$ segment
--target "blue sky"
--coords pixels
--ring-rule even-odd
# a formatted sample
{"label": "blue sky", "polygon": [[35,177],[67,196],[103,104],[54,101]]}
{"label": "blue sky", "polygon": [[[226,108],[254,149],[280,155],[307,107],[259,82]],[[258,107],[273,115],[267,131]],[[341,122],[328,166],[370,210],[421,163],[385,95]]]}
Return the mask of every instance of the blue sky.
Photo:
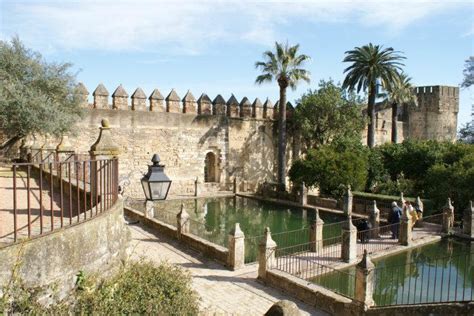
{"label": "blue sky", "polygon": [[[403,51],[407,57],[405,70],[412,77],[414,85],[460,85],[465,59],[474,54],[474,1],[383,1],[341,1],[264,1],[231,0],[223,1],[160,1],[104,0],[46,1],[0,0],[0,39],[7,40],[15,33],[29,47],[42,53],[48,61],[72,61],[79,81],[83,81],[91,93],[101,81],[111,93],[121,83],[131,96],[136,87],[141,87],[148,95],[156,87],[166,96],[173,87],[182,98],[189,88],[196,98],[204,91],[213,99],[220,92],[227,100],[233,92],[239,100],[245,96],[252,100],[257,96],[262,100],[268,97],[275,102],[279,96],[276,84],[254,85],[258,72],[254,67],[255,61],[261,60],[263,51],[271,49],[275,40],[301,44],[301,53],[309,54],[313,59],[306,65],[312,74],[312,83],[300,85],[296,91],[289,91],[290,102],[296,99],[309,88],[315,88],[320,79],[343,80],[343,60],[345,51],[370,42]],[[459,122],[464,123],[471,120],[471,106],[474,102],[472,89],[461,90]]]}

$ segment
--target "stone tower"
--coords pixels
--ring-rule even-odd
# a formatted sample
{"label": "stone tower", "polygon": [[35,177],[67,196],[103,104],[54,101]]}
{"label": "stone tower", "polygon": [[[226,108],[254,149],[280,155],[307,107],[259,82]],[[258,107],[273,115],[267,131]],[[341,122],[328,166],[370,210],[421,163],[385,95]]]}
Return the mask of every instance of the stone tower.
{"label": "stone tower", "polygon": [[426,86],[414,88],[417,96],[417,106],[408,106],[406,114],[407,123],[404,132],[405,138],[425,140],[429,139],[453,141],[456,139],[457,127],[457,116],[459,109],[459,88],[447,86]]}

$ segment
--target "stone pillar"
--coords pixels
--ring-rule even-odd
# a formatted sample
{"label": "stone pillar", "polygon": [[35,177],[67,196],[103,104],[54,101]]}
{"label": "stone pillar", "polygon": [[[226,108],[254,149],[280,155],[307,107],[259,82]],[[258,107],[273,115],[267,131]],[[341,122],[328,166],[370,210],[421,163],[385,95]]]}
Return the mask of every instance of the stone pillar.
{"label": "stone pillar", "polygon": [[447,234],[451,233],[454,223],[454,208],[452,205],[451,200],[452,199],[448,198],[446,206],[444,206],[443,211],[442,232],[443,233]]}
{"label": "stone pillar", "polygon": [[407,246],[411,245],[412,241],[412,224],[411,215],[407,212],[409,212],[406,206],[404,204],[402,210],[402,215],[400,223],[399,232],[399,243],[402,245]]}
{"label": "stone pillar", "polygon": [[375,273],[374,271],[375,267],[369,257],[366,248],[364,251],[363,259],[358,263],[356,267],[355,290],[355,299],[360,302],[364,303],[364,310],[366,310],[375,304],[373,298],[373,294],[375,282]]}
{"label": "stone pillar", "polygon": [[373,205],[369,215],[369,222],[371,226],[371,229],[370,238],[375,239],[379,238],[380,232],[379,228],[380,220],[380,211],[377,207],[376,200],[373,200]]}
{"label": "stone pillar", "polygon": [[67,135],[63,135],[60,142],[57,146],[56,148],[56,152],[57,160],[60,161],[64,161],[69,158],[69,157],[75,153],[75,150],[71,143],[70,144],[69,138]]}
{"label": "stone pillar", "polygon": [[263,105],[259,99],[257,97],[252,104],[252,117],[258,119],[262,119],[264,114],[264,110]]}
{"label": "stone pillar", "polygon": [[267,98],[264,104],[263,105],[263,118],[270,119],[268,120],[273,120],[273,105],[271,101]]}
{"label": "stone pillar", "polygon": [[93,107],[96,109],[109,109],[108,100],[109,93],[105,87],[101,82],[94,91],[93,93],[94,103]]}
{"label": "stone pillar", "polygon": [[346,262],[351,262],[357,258],[357,229],[352,223],[352,216],[348,214],[347,219],[342,226],[342,234],[341,255],[341,259]]}
{"label": "stone pillar", "polygon": [[199,181],[198,177],[196,177],[194,183],[194,196],[198,196],[200,193]]}
{"label": "stone pillar", "polygon": [[198,114],[201,115],[212,115],[212,103],[210,99],[207,95],[203,93],[199,98],[197,101],[198,107]]}
{"label": "stone pillar", "polygon": [[228,101],[227,102],[227,116],[230,117],[239,117],[239,103],[233,94],[232,94]]}
{"label": "stone pillar", "polygon": [[118,110],[128,110],[128,94],[125,90],[121,84],[117,88],[112,95],[112,108]]}
{"label": "stone pillar", "polygon": [[244,267],[245,263],[245,238],[244,234],[240,228],[240,224],[236,223],[234,228],[230,232],[228,236],[228,265],[231,269],[236,270],[240,269],[240,268]]}
{"label": "stone pillar", "polygon": [[82,108],[89,108],[88,97],[89,93],[87,89],[82,82],[79,82],[76,87],[75,90],[76,97],[79,99],[79,103]]}
{"label": "stone pillar", "polygon": [[141,88],[137,88],[134,92],[131,97],[132,101],[132,105],[131,109],[134,111],[146,111],[146,95],[142,89]]}
{"label": "stone pillar", "polygon": [[307,204],[307,197],[308,191],[305,185],[305,184],[304,180],[301,185],[300,192],[300,204],[304,206],[305,205]]}
{"label": "stone pillar", "polygon": [[181,235],[184,233],[189,233],[190,228],[189,215],[186,211],[184,207],[184,205],[182,202],[180,211],[177,215],[177,238],[181,240]]}
{"label": "stone pillar", "polygon": [[165,112],[164,99],[164,98],[158,89],[154,89],[154,90],[150,96],[149,97],[150,107],[150,111],[157,112]]}
{"label": "stone pillar", "polygon": [[112,138],[112,133],[108,119],[102,119],[101,124],[100,131],[98,139],[96,141],[90,148],[89,154],[92,161],[91,166],[90,176],[91,182],[91,191],[94,197],[99,187],[98,178],[101,164],[98,160],[103,160],[107,159],[118,158],[120,153],[120,149],[118,145],[116,145]]}
{"label": "stone pillar", "polygon": [[217,95],[213,101],[213,114],[216,115],[226,115],[226,103],[224,98],[219,94],[220,95]]}
{"label": "stone pillar", "polygon": [[239,105],[240,109],[240,117],[244,118],[248,118],[252,117],[252,106],[250,102],[247,97],[244,97],[241,101]]}
{"label": "stone pillar", "polygon": [[145,203],[145,212],[144,214],[145,218],[154,218],[155,213],[154,202],[152,201],[148,201],[148,199]]}
{"label": "stone pillar", "polygon": [[315,252],[319,252],[323,247],[323,231],[324,221],[320,218],[318,209],[316,209],[315,214],[315,219],[312,223],[310,229],[310,251]]}
{"label": "stone pillar", "polygon": [[262,240],[260,241],[259,246],[258,260],[259,264],[258,271],[258,278],[265,280],[266,276],[266,272],[274,267],[276,263],[275,256],[275,252],[277,245],[272,239],[271,234],[269,227],[266,227],[264,233],[265,234]]}
{"label": "stone pillar", "polygon": [[351,187],[349,185],[348,187],[345,194],[343,198],[343,210],[345,215],[352,216],[353,204],[353,195],[351,191]]}
{"label": "stone pillar", "polygon": [[197,107],[196,100],[192,93],[191,93],[189,89],[188,91],[182,100],[183,104],[183,113],[188,114],[196,114],[197,112]]}
{"label": "stone pillar", "polygon": [[166,102],[166,112],[175,113],[181,113],[180,101],[180,97],[179,97],[174,89],[172,89],[172,90],[166,98],[165,100]]}
{"label": "stone pillar", "polygon": [[236,175],[233,180],[233,193],[235,194],[239,192],[238,183],[238,182]]}
{"label": "stone pillar", "polygon": [[474,202],[470,201],[469,205],[465,210],[463,216],[463,233],[472,239],[474,239],[474,210],[473,203]]}

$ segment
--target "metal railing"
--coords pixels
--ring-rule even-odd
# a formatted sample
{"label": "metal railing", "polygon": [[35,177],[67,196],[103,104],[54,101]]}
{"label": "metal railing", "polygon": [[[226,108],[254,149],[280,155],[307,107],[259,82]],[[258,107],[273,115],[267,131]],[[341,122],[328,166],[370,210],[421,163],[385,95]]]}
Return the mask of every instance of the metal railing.
{"label": "metal railing", "polygon": [[460,302],[474,301],[474,278],[472,265],[472,261],[474,257],[474,252],[469,253],[433,259],[428,262],[413,262],[403,265],[379,268],[375,268],[375,281],[373,297],[377,306],[405,305],[435,303]]}
{"label": "metal railing", "polygon": [[118,195],[118,159],[109,159],[107,160],[95,160],[31,163],[13,163],[12,168],[12,178],[4,181],[0,190],[4,199],[0,202],[2,206],[0,213],[0,243],[8,243],[15,242],[20,238],[29,238],[42,235],[60,228],[86,220],[109,209],[116,202]]}

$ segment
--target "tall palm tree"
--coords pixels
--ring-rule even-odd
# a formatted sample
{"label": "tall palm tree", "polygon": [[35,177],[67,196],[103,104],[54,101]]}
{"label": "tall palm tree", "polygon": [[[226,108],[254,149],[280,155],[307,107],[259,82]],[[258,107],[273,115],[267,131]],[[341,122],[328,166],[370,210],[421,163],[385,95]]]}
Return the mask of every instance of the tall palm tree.
{"label": "tall palm tree", "polygon": [[392,143],[396,143],[398,137],[397,120],[398,106],[407,103],[416,104],[416,95],[414,92],[414,88],[411,83],[411,78],[407,74],[402,72],[397,79],[392,85],[387,88],[387,92],[388,100],[392,105],[392,138],[391,136]]}
{"label": "tall palm tree", "polygon": [[255,62],[255,67],[262,70],[262,74],[257,77],[255,83],[260,84],[266,82],[270,82],[274,80],[278,83],[280,95],[278,128],[279,132],[278,145],[278,181],[281,191],[286,190],[285,186],[286,172],[286,103],[287,105],[286,90],[288,86],[294,90],[301,80],[308,82],[310,81],[310,72],[302,68],[303,64],[311,58],[303,54],[298,54],[299,45],[291,46],[286,43],[285,45],[275,42],[275,52],[267,51],[263,52],[264,62]]}
{"label": "tall palm tree", "polygon": [[368,108],[367,114],[369,118],[367,144],[371,149],[375,144],[375,113],[376,85],[377,80],[380,80],[382,85],[385,89],[389,89],[397,79],[404,65],[401,60],[406,58],[392,48],[386,48],[370,43],[361,47],[356,47],[352,50],[345,52],[346,56],[343,61],[353,63],[343,71],[347,73],[343,83],[343,88],[347,88],[351,90],[364,91],[368,91]]}

